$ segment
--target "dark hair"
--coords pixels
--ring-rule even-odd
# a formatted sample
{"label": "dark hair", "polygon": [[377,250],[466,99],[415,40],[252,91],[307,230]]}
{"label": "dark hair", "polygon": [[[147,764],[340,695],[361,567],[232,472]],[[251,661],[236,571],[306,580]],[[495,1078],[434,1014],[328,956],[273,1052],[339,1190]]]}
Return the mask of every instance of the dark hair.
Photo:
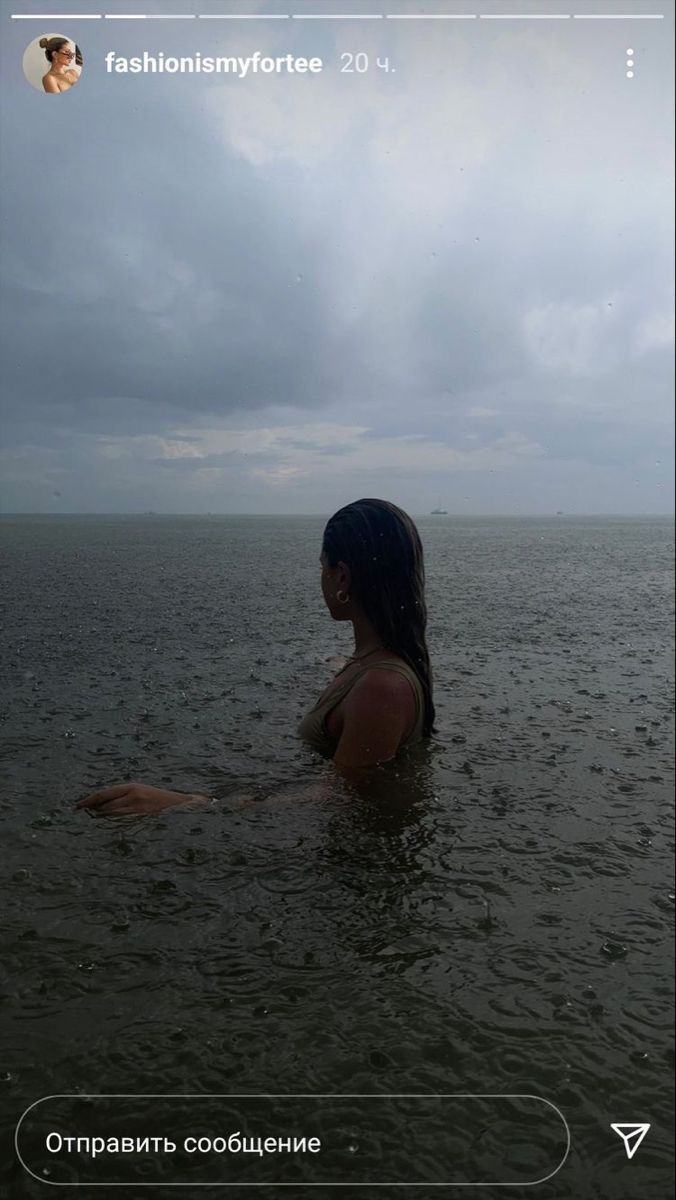
{"label": "dark hair", "polygon": [[342,508],[331,517],[325,528],[322,549],[331,567],[342,561],[349,567],[352,577],[351,592],[376,630],[385,647],[405,660],[420,679],[424,700],[423,732],[426,737],[432,732],[435,716],[432,692],[432,672],[425,634],[427,614],[424,592],[425,577],[422,546],[416,526],[408,515],[391,502],[377,499],[361,499]]}
{"label": "dark hair", "polygon": [[[39,40],[39,46],[45,50],[45,55],[50,63],[53,61],[53,55],[64,46],[68,44],[68,38],[56,37],[48,38],[44,37]],[[76,65],[81,66],[83,61],[81,53],[76,44],[75,49],[75,59]]]}

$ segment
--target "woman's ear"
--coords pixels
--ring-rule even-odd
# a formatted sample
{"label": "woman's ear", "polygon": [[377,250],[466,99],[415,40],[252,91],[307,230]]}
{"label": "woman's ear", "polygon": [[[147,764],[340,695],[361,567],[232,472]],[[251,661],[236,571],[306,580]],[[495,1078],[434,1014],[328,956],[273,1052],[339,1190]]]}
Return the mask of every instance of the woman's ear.
{"label": "woman's ear", "polygon": [[349,594],[351,583],[351,572],[349,566],[342,561],[339,561],[337,565],[340,572],[339,581],[339,588]]}

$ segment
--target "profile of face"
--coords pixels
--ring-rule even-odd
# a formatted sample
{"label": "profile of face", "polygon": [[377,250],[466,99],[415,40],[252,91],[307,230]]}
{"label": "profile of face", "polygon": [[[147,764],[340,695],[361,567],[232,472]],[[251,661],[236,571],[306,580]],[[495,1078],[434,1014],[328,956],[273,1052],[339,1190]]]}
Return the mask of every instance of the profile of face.
{"label": "profile of face", "polygon": [[58,67],[67,68],[72,65],[75,59],[75,46],[72,42],[68,42],[52,53],[52,63]]}
{"label": "profile of face", "polygon": [[349,619],[350,603],[339,600],[339,594],[344,597],[349,596],[350,580],[350,572],[345,563],[339,562],[332,568],[323,550],[320,556],[321,572],[321,588],[323,597],[330,614],[334,620],[344,620]]}

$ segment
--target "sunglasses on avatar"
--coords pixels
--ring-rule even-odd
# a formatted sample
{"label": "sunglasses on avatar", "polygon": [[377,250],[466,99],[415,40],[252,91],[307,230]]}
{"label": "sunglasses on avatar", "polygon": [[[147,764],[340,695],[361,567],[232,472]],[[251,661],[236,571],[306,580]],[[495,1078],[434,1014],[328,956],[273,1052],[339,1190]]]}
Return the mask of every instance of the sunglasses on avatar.
{"label": "sunglasses on avatar", "polygon": [[60,49],[56,52],[69,58],[75,58],[75,52],[68,50]]}

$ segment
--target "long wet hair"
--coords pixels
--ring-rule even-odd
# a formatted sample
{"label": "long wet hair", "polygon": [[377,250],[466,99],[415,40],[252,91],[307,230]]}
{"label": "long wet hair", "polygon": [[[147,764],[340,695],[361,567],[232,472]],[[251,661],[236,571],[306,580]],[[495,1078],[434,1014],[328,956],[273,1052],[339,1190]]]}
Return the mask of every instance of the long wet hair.
{"label": "long wet hair", "polygon": [[435,715],[432,690],[432,672],[426,640],[427,612],[424,593],[425,577],[422,545],[415,525],[409,516],[394,504],[380,499],[361,499],[342,508],[329,519],[324,532],[322,550],[331,568],[342,561],[349,567],[351,574],[351,592],[373,626],[386,649],[404,659],[416,674],[421,684],[424,700],[423,734],[428,737],[433,730]]}

